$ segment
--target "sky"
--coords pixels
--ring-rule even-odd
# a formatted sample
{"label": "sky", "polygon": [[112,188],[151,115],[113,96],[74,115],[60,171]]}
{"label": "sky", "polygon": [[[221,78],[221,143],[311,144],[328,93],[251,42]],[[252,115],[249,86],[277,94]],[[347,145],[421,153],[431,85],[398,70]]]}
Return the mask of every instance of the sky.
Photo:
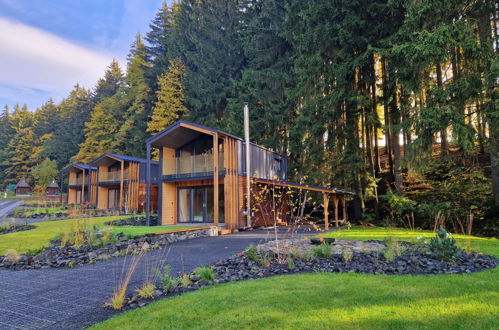
{"label": "sky", "polygon": [[67,96],[77,82],[87,88],[94,87],[98,79],[102,76],[105,69],[113,59],[117,59],[124,69],[129,48],[138,32],[144,34],[149,31],[149,25],[164,0],[0,0],[0,109],[5,105],[26,104],[30,110],[34,110],[52,97],[57,102]]}

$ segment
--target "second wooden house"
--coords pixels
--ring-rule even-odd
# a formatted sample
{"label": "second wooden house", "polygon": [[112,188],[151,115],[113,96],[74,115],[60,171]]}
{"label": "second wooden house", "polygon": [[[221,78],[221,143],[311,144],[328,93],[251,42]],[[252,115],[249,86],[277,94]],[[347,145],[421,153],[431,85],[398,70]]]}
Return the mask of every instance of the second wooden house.
{"label": "second wooden house", "polygon": [[[145,159],[111,153],[105,153],[88,164],[97,169],[97,178],[96,182],[97,190],[97,208],[105,210],[137,211],[141,212],[145,211],[146,203],[146,176],[147,160]],[[159,163],[151,161],[151,195],[157,197],[153,200],[157,201],[159,174]],[[157,210],[157,202],[151,203],[150,210],[153,212]]]}
{"label": "second wooden house", "polygon": [[68,189],[67,200],[67,204],[81,204],[88,203],[96,205],[97,201],[97,168],[82,164],[75,163],[68,166],[62,170],[62,173],[67,175],[68,179],[67,191]]}

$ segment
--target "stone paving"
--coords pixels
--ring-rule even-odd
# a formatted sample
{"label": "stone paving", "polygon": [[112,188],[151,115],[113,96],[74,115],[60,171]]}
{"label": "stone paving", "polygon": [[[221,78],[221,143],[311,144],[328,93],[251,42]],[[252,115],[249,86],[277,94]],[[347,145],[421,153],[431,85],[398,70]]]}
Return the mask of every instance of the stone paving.
{"label": "stone paving", "polygon": [[[58,329],[81,328],[86,320],[91,325],[92,313],[96,312],[113,292],[132,257],[130,256],[69,269],[50,269],[15,271],[0,269],[0,329],[36,329],[49,327]],[[146,276],[151,276],[151,269],[155,266],[162,266],[168,263],[172,268],[172,274],[190,271],[197,267],[210,264],[244,250],[247,245],[261,243],[272,238],[272,232],[265,230],[256,230],[223,236],[199,238],[175,243],[161,250],[149,252],[144,255],[129,287],[131,291],[142,283]]]}

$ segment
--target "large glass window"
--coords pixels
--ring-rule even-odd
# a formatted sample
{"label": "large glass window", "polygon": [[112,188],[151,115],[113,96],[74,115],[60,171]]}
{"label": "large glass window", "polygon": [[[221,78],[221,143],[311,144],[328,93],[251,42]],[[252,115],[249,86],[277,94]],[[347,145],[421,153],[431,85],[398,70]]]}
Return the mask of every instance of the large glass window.
{"label": "large glass window", "polygon": [[[214,223],[214,193],[212,186],[205,187],[199,187],[179,188],[178,193],[178,222],[210,223]],[[219,185],[219,192],[219,222],[224,223],[223,200],[224,196],[223,189],[223,185]]]}
{"label": "large glass window", "polygon": [[[178,149],[176,153],[176,174],[181,175],[199,173],[197,174],[202,174],[213,172],[213,164],[214,160],[213,155],[213,138],[210,136],[202,136]],[[219,147],[219,168],[223,170],[223,156],[222,141],[220,138],[218,149]]]}

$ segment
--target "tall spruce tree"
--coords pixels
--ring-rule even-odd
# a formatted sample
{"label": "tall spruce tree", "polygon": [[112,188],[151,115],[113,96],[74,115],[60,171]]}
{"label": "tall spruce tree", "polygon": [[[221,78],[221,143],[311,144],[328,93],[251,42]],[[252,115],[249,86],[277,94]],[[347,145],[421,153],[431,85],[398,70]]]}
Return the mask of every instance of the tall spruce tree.
{"label": "tall spruce tree", "polygon": [[147,132],[156,133],[164,129],[179,119],[186,116],[187,112],[186,106],[184,105],[185,101],[184,88],[182,83],[185,73],[185,67],[179,59],[170,60],[168,71],[158,77],[158,89],[156,93],[157,100],[152,111],[151,119],[147,126]]}

